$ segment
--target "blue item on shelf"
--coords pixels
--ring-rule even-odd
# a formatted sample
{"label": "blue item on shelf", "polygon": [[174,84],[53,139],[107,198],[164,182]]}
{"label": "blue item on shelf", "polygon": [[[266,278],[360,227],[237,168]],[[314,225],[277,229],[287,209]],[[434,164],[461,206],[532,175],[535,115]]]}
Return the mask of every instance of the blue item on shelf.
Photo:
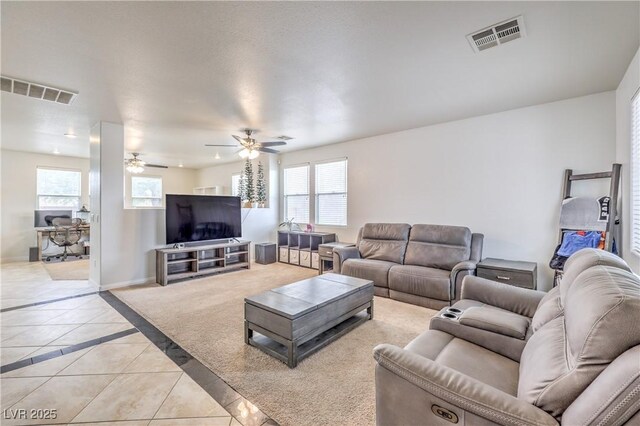
{"label": "blue item on shelf", "polygon": [[568,257],[583,248],[597,248],[601,239],[602,233],[598,231],[590,231],[586,232],[582,231],[571,231],[565,233],[562,242],[561,246],[557,253],[559,255]]}

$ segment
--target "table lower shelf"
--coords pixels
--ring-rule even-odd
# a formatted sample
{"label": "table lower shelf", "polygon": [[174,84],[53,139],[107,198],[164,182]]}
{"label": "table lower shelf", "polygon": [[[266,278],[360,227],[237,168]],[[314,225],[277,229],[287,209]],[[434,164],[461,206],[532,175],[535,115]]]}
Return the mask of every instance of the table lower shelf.
{"label": "table lower shelf", "polygon": [[333,327],[316,335],[294,341],[290,341],[263,328],[245,320],[245,343],[255,347],[287,364],[291,368],[297,367],[298,362],[331,343],[363,323],[373,318],[373,301],[356,309],[356,313]]}

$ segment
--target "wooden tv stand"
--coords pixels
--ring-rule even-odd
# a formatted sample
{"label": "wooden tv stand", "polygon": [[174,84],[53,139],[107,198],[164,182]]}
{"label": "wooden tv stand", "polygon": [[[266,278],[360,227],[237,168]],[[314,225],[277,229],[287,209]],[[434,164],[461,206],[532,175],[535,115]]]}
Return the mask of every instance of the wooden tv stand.
{"label": "wooden tv stand", "polygon": [[174,281],[191,279],[203,276],[245,268],[250,270],[250,241],[243,241],[236,242],[226,242],[189,246],[182,248],[166,248],[156,249],[156,283],[166,285]]}

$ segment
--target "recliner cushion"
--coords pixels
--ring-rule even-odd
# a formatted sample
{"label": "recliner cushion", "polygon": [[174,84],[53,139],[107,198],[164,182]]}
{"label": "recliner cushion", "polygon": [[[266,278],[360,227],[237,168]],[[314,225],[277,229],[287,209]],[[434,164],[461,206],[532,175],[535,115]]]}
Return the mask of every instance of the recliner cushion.
{"label": "recliner cushion", "polygon": [[411,226],[407,224],[373,223],[367,223],[362,229],[361,238],[358,244],[358,249],[362,258],[366,259],[387,261],[402,264],[404,259]]}
{"label": "recliner cushion", "polygon": [[397,264],[392,262],[368,259],[355,259],[347,259],[343,264],[341,272],[343,275],[370,280],[374,282],[374,286],[381,287],[388,287],[388,275],[391,268]]}
{"label": "recliner cushion", "polygon": [[472,233],[468,228],[456,226],[434,225],[419,224],[413,226],[410,233],[404,263],[408,265],[413,265],[443,269],[452,270],[455,265],[470,258]]}
{"label": "recliner cushion", "polygon": [[440,269],[419,266],[407,265],[396,265],[391,268],[389,272],[389,288],[400,292],[441,300],[449,300],[450,288],[450,272]]}
{"label": "recliner cushion", "polygon": [[544,325],[563,314],[563,308],[561,304],[559,287],[555,287],[547,293],[541,300],[535,313],[532,319],[531,326],[533,333],[539,329]]}
{"label": "recliner cushion", "polygon": [[516,396],[518,377],[518,363],[510,359],[482,347],[437,330],[428,330],[420,335],[407,345],[405,349],[441,364],[480,381],[511,395]]}
{"label": "recliner cushion", "polygon": [[640,279],[631,273],[615,267],[596,266],[583,271],[569,288],[565,299],[564,314],[546,324],[533,334],[526,344],[521,358],[518,397],[539,407],[559,419],[564,411],[607,366],[622,353],[640,342]]}

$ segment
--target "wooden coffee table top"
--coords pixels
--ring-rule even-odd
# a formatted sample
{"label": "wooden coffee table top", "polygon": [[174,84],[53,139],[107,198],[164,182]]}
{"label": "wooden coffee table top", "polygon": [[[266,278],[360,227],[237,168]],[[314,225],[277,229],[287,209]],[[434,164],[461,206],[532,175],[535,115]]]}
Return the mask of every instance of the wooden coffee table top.
{"label": "wooden coffee table top", "polygon": [[361,279],[337,274],[329,273],[280,287],[252,296],[245,298],[245,302],[292,320],[343,298],[349,295],[373,286],[373,281]]}

